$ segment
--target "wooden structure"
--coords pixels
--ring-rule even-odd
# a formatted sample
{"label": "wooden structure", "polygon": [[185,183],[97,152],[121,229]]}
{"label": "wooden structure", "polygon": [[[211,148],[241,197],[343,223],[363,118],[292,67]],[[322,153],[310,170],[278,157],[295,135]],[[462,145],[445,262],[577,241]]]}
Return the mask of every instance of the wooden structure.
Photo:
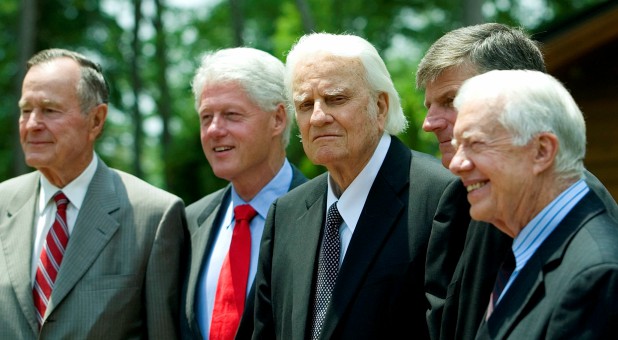
{"label": "wooden structure", "polygon": [[561,81],[569,90],[583,112],[587,123],[587,151],[585,166],[602,181],[617,201],[618,199],[618,0],[610,0],[579,15],[533,36],[537,40],[542,43],[548,72]]}

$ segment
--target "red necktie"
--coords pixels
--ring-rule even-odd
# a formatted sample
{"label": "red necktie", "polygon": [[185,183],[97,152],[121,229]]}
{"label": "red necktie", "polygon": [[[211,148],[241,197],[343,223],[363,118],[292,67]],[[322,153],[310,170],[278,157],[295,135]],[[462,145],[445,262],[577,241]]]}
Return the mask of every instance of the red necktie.
{"label": "red necktie", "polygon": [[246,294],[251,252],[251,235],[249,227],[250,220],[256,215],[256,211],[248,204],[244,204],[234,208],[235,222],[231,244],[227,255],[224,260],[218,281],[210,329],[210,340],[224,340],[233,339],[236,333],[240,319],[243,313]]}
{"label": "red necktie", "polygon": [[69,237],[68,228],[66,221],[66,209],[69,202],[67,198],[62,192],[58,192],[53,197],[57,206],[57,210],[53,224],[48,233],[38,262],[33,289],[33,295],[39,326],[43,321],[49,300],[63,257]]}

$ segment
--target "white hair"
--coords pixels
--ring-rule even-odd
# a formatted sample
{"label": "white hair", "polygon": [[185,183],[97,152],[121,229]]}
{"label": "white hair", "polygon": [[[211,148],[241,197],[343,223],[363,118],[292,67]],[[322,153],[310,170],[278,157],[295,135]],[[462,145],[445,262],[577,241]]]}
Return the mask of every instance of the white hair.
{"label": "white hair", "polygon": [[489,105],[496,104],[501,111],[496,113],[500,124],[512,134],[514,145],[525,145],[537,134],[543,132],[550,132],[557,136],[559,146],[554,165],[554,170],[561,178],[583,177],[584,167],[583,163],[586,149],[586,129],[583,114],[568,91],[557,79],[543,72],[527,70],[495,70],[471,78],[463,83],[454,101],[454,105],[457,110],[468,101],[483,101]]}
{"label": "white hair", "polygon": [[[399,96],[384,62],[373,45],[363,38],[354,35],[344,34],[313,33],[302,36],[287,54],[286,65],[285,84],[290,103],[292,103],[292,81],[294,69],[298,62],[321,53],[325,53],[337,57],[358,59],[363,66],[364,70],[363,76],[376,98],[378,93],[384,92],[388,94],[389,104],[386,120],[385,129],[389,134],[396,135],[404,131],[407,127],[408,122],[402,110]],[[290,111],[295,110],[293,107]]]}

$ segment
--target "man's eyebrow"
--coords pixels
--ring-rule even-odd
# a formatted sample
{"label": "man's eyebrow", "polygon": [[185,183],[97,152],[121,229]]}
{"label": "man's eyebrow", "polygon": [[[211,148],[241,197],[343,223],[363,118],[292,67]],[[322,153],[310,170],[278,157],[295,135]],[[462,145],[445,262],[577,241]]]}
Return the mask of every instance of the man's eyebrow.
{"label": "man's eyebrow", "polygon": [[345,92],[345,88],[341,87],[336,87],[338,88],[329,89],[325,90],[324,93],[324,94],[333,96],[334,95],[339,95],[344,93]]}

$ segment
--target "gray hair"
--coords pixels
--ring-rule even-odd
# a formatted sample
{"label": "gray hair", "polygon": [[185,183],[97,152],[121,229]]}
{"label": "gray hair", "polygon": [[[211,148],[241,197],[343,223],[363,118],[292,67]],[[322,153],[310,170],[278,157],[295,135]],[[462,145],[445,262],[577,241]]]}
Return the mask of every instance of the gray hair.
{"label": "gray hair", "polygon": [[285,82],[287,93],[292,103],[292,84],[293,72],[297,63],[304,59],[310,58],[316,54],[324,52],[336,57],[359,59],[364,69],[363,77],[372,91],[372,95],[377,98],[377,94],[383,92],[388,94],[389,104],[386,120],[385,129],[389,134],[396,135],[404,131],[407,127],[408,123],[402,109],[399,96],[384,62],[373,45],[366,40],[358,36],[345,34],[311,33],[301,37],[292,48],[287,56]]}
{"label": "gray hair", "polygon": [[83,55],[79,53],[70,50],[53,48],[40,51],[28,60],[27,65],[27,70],[36,65],[46,63],[59,58],[69,58],[75,60],[80,66],[81,72],[81,76],[77,86],[77,91],[80,102],[80,110],[84,115],[95,106],[103,103],[107,104],[109,100],[109,89],[106,81],[102,73],[101,66]]}
{"label": "gray hair", "polygon": [[429,83],[434,81],[445,69],[453,67],[468,66],[475,68],[477,75],[492,70],[526,69],[546,72],[543,56],[537,42],[533,41],[521,28],[515,28],[496,23],[487,23],[460,28],[449,32],[432,44],[419,64],[416,75],[416,87],[421,90]]}
{"label": "gray hair", "polygon": [[583,114],[569,92],[557,79],[543,72],[526,70],[495,70],[471,78],[463,83],[453,103],[457,110],[468,101],[481,101],[490,105],[495,104],[501,112],[496,112],[498,121],[512,136],[514,145],[526,145],[537,133],[548,132],[555,134],[559,142],[559,146],[554,165],[554,170],[557,175],[564,179],[583,176],[584,167],[583,163],[586,149],[586,129]]}
{"label": "gray hair", "polygon": [[276,111],[280,103],[286,109],[287,121],[286,127],[282,135],[282,141],[284,148],[288,145],[294,118],[292,112],[288,110],[283,82],[285,67],[280,60],[268,53],[257,49],[246,47],[237,47],[207,52],[202,56],[200,65],[192,81],[192,89],[195,99],[195,106],[197,111],[203,89],[209,85],[219,83],[234,83],[240,85],[252,101],[264,111],[271,112]]}

